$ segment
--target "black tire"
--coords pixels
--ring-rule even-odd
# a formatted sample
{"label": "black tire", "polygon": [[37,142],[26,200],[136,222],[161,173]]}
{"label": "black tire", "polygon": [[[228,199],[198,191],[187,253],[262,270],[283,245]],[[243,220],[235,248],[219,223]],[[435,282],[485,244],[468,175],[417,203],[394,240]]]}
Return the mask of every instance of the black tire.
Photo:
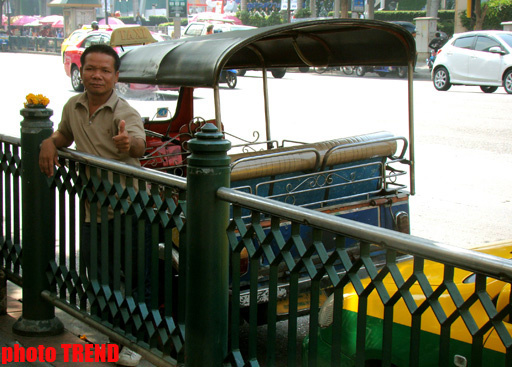
{"label": "black tire", "polygon": [[480,89],[485,93],[491,93],[495,92],[498,88],[499,87],[493,86],[481,86]]}
{"label": "black tire", "polygon": [[316,73],[321,74],[325,73],[327,71],[327,67],[315,67],[314,70]]}
{"label": "black tire", "polygon": [[84,87],[81,80],[80,72],[77,66],[73,66],[71,70],[71,83],[74,90],[78,92],[82,92],[84,91]]}
{"label": "black tire", "polygon": [[243,76],[241,77],[245,76],[246,72],[245,68],[244,70],[237,70],[237,76]]}
{"label": "black tire", "polygon": [[284,68],[281,68],[277,69],[271,69],[271,73],[274,78],[283,78],[286,73],[286,69]]}
{"label": "black tire", "polygon": [[343,68],[342,66],[342,71],[347,75],[352,75],[354,72],[355,67],[351,66],[344,66]]}
{"label": "black tire", "polygon": [[383,72],[377,72],[377,74],[381,77],[387,77],[385,76],[389,73]]}
{"label": "black tire", "polygon": [[356,69],[356,75],[362,77],[366,74],[366,68],[363,66],[358,66]]}
{"label": "black tire", "polygon": [[402,66],[400,67],[398,67],[398,77],[401,78],[406,78],[407,76],[407,68]]}
{"label": "black tire", "polygon": [[303,73],[305,73],[309,72],[310,68],[309,66],[304,66],[306,67],[299,67],[299,71]]}
{"label": "black tire", "polygon": [[509,94],[512,94],[512,70],[508,70],[510,71],[507,71],[504,77],[503,82],[504,87],[505,91]]}
{"label": "black tire", "polygon": [[226,74],[226,81],[228,85],[229,88],[232,89],[236,87],[237,81],[237,76],[235,73],[231,72],[228,71]]}
{"label": "black tire", "polygon": [[434,72],[433,79],[434,87],[439,91],[446,91],[450,89],[451,85],[450,81],[449,74],[446,68],[442,67],[438,67]]}

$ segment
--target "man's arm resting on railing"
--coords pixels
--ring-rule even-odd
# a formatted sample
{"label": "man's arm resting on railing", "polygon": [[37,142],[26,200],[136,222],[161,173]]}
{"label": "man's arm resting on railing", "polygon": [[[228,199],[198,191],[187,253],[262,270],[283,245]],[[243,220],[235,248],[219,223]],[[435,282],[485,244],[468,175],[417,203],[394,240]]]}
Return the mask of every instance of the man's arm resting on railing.
{"label": "man's arm resting on railing", "polygon": [[56,165],[60,167],[58,160],[58,155],[57,150],[64,147],[68,147],[72,144],[73,140],[67,138],[60,131],[55,131],[50,137],[46,139],[41,143],[39,159],[39,165],[42,172],[49,177],[53,176],[54,170],[54,166]]}

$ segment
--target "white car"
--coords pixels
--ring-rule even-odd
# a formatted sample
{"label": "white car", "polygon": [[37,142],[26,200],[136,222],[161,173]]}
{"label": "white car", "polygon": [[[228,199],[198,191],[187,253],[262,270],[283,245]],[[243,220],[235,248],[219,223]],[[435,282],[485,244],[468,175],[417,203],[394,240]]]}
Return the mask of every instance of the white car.
{"label": "white car", "polygon": [[500,31],[474,31],[454,35],[438,52],[433,68],[432,77],[434,87],[440,91],[446,91],[453,85],[470,85],[479,86],[484,93],[493,93],[502,85],[507,93],[512,94],[512,32]]}
{"label": "white car", "polygon": [[213,24],[214,28],[213,29],[213,33],[219,33],[231,31],[252,29],[257,27],[248,26],[244,25],[236,25],[229,22],[223,23],[194,22],[190,22],[182,34],[182,38],[199,36],[206,35],[208,25]]}

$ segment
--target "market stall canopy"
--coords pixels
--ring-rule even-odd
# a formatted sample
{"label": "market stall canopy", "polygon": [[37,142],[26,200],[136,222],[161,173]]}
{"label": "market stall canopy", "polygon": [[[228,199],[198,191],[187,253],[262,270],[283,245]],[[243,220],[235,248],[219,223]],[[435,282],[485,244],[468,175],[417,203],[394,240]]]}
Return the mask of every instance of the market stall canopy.
{"label": "market stall canopy", "polygon": [[416,56],[415,41],[411,34],[402,27],[391,23],[372,20],[346,19],[328,19],[307,21],[275,26],[228,32],[156,43],[140,48],[131,50],[121,56],[120,82],[198,87],[214,87],[218,83],[222,69],[260,69],[264,67],[343,66],[356,65],[379,65],[384,66],[397,65],[401,66],[412,65]]}
{"label": "market stall canopy", "polygon": [[38,27],[43,25],[41,24],[40,20],[37,19],[29,23],[24,24],[23,27]]}
{"label": "market stall canopy", "polygon": [[64,23],[63,20],[59,20],[55,22],[50,26],[53,28],[62,28],[64,27]]}
{"label": "market stall canopy", "polygon": [[63,20],[63,16],[61,15],[49,15],[51,16],[46,16],[40,19],[39,20],[41,24],[53,25],[55,22],[60,21],[62,22]]}
{"label": "market stall canopy", "polygon": [[33,16],[23,15],[19,15],[17,16],[11,17],[11,25],[14,26],[22,26],[29,23],[33,22],[39,19],[39,17]]}

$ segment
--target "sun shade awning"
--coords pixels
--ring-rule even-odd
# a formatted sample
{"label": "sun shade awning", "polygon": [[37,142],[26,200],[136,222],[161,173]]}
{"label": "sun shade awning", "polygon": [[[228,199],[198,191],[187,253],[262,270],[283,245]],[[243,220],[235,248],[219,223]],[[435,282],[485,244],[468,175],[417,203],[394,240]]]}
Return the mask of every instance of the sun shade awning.
{"label": "sun shade awning", "polygon": [[125,82],[197,87],[214,87],[218,82],[222,69],[254,69],[280,67],[364,65],[407,65],[413,62],[416,52],[414,39],[408,31],[397,25],[381,21],[348,19],[330,19],[307,21],[254,29],[228,32],[156,43],[128,51],[121,58],[120,81]]}

